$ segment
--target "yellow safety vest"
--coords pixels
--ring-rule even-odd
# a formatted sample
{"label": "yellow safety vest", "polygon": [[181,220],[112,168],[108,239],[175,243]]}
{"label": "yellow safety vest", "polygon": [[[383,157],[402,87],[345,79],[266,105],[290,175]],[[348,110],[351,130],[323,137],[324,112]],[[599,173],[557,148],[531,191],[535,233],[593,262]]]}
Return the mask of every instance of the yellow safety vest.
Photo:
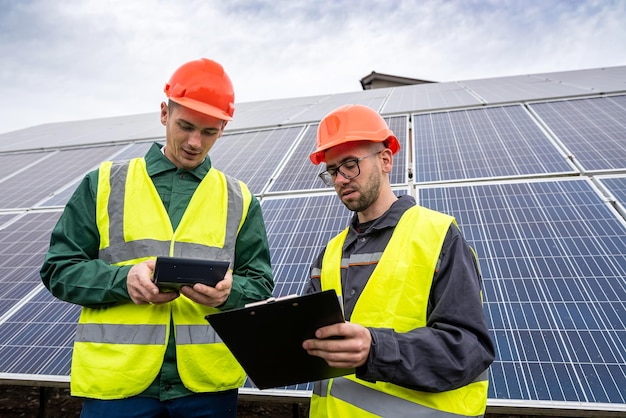
{"label": "yellow safety vest", "polygon": [[[416,205],[405,212],[399,222],[373,273],[367,283],[354,308],[350,321],[368,327],[392,328],[399,333],[426,326],[428,299],[436,266],[444,239],[451,224],[455,222],[454,218]],[[483,416],[486,408],[488,382],[486,372],[473,382],[460,388],[440,393],[435,393],[413,390],[386,382],[371,383],[357,378],[354,374],[338,378],[316,382],[311,401],[310,417],[415,417],[423,415],[430,417]],[[329,242],[323,259],[321,275],[322,290],[333,289],[341,296],[341,279],[342,249],[348,230],[346,229]]]}
{"label": "yellow safety vest", "polygon": [[[245,372],[205,319],[205,315],[217,310],[193,302],[182,296],[169,303],[161,305],[139,305],[129,302],[101,308],[82,308],[73,353],[71,373],[71,393],[75,396],[103,399],[120,399],[140,394],[151,384],[160,371],[170,333],[175,332],[177,363],[178,370],[185,387],[194,392],[210,392],[239,388],[245,380]],[[237,235],[245,219],[251,200],[251,194],[245,184],[229,177],[215,169],[210,169],[192,197],[178,227],[174,232],[165,208],[147,172],[144,158],[138,158],[125,163],[113,164],[107,161],[100,166],[96,206],[96,216],[100,239],[99,258],[113,265],[129,265],[161,255],[195,258],[210,258],[233,261]]]}

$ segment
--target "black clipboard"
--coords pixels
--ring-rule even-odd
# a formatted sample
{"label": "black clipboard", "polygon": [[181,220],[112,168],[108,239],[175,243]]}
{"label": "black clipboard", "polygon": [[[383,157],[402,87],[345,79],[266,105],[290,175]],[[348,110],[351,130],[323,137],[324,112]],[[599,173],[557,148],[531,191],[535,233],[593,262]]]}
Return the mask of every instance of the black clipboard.
{"label": "black clipboard", "polygon": [[330,367],[322,358],[309,355],[302,347],[302,341],[314,337],[315,331],[321,327],[345,321],[337,295],[334,289],[302,296],[291,296],[275,299],[271,299],[242,308],[210,314],[205,317],[239,362],[254,385],[260,389],[287,386],[351,374],[356,370]]}

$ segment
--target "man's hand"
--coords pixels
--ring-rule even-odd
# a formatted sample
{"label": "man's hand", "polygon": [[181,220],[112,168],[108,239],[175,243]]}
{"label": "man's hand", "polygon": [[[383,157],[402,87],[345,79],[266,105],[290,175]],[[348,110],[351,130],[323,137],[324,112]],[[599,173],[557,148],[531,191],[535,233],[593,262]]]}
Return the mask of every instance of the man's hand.
{"label": "man's hand", "polygon": [[317,356],[322,358],[327,362],[329,366],[339,368],[356,368],[366,363],[369,354],[371,343],[371,335],[368,329],[360,325],[348,322],[335,324],[318,329],[315,334],[316,338],[305,340],[302,345],[309,355]]}
{"label": "man's hand", "polygon": [[233,279],[231,270],[228,270],[224,277],[224,279],[217,283],[215,287],[208,286],[203,284],[197,283],[192,287],[188,286],[183,286],[181,289],[181,293],[193,301],[200,304],[213,307],[217,307],[226,302],[231,291]]}
{"label": "man's hand", "polygon": [[150,259],[135,265],[131,268],[127,276],[127,287],[130,298],[136,304],[161,304],[170,302],[180,295],[176,292],[160,292],[158,287],[152,282],[152,276],[155,265],[155,259]]}

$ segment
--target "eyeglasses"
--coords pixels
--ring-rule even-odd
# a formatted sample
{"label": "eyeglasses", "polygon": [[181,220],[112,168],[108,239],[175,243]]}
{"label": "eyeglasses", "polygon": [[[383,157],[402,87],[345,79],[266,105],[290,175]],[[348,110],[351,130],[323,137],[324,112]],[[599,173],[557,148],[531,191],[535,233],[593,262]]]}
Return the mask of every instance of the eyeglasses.
{"label": "eyeglasses", "polygon": [[351,179],[355,178],[360,175],[360,171],[359,162],[371,156],[379,154],[385,150],[383,150],[376,152],[372,153],[360,158],[356,159],[348,160],[342,163],[336,167],[331,168],[327,168],[327,170],[320,173],[318,175],[325,184],[330,187],[334,187],[334,180],[339,172],[345,179]]}

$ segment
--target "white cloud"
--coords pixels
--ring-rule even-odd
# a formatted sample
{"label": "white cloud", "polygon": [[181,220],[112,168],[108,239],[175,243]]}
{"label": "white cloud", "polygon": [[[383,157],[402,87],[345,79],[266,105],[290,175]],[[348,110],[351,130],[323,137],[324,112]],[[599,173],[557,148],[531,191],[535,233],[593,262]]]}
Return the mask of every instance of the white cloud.
{"label": "white cloud", "polygon": [[158,111],[164,83],[179,64],[205,55],[223,64],[234,82],[238,102],[361,90],[359,79],[373,71],[430,80],[447,81],[620,65],[626,64],[622,46],[626,43],[626,2],[615,0],[602,1],[536,0],[503,1],[451,0],[306,1],[244,0],[221,2],[214,0],[149,0],[137,1],[115,0],[19,1],[0,0],[3,10],[0,20],[0,53],[4,59],[0,71],[0,85],[5,105],[0,117],[0,132],[51,122]]}

